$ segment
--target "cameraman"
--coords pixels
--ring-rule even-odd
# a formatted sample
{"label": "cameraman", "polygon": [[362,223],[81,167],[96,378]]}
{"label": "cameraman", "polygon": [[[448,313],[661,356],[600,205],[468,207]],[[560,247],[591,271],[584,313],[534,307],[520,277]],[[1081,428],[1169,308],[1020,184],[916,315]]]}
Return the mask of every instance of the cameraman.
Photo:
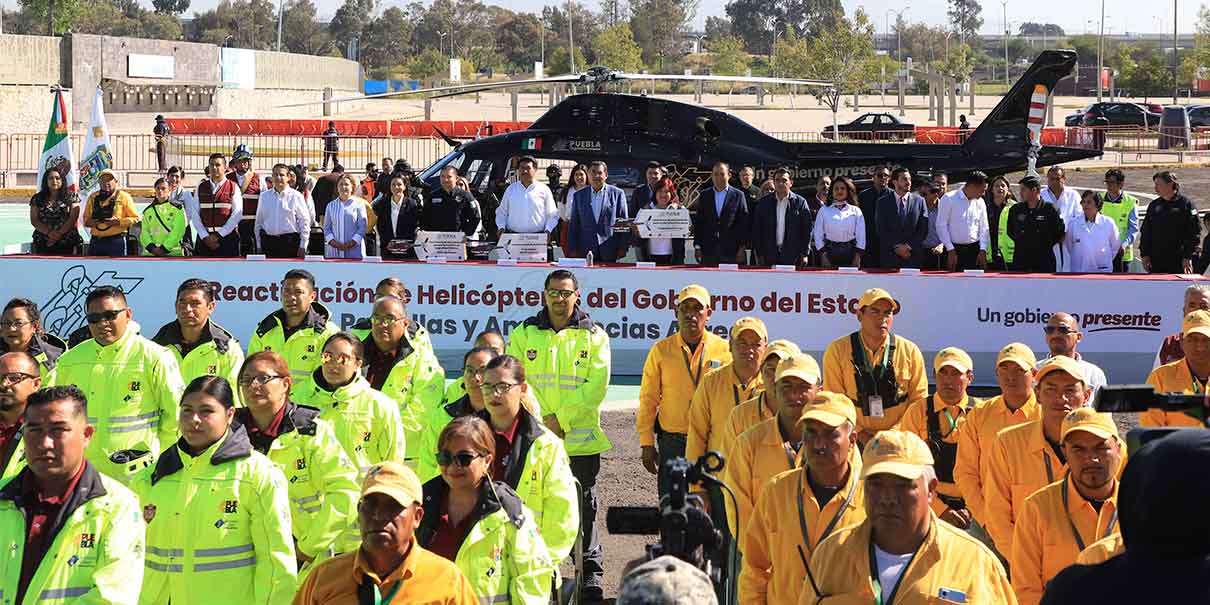
{"label": "cameraman", "polygon": [[[1196,310],[1186,315],[1183,322],[1180,346],[1186,354],[1184,358],[1161,366],[1153,370],[1147,380],[1157,393],[1178,392],[1189,394],[1205,394],[1210,376],[1210,311]],[[1139,416],[1141,426],[1161,427],[1166,426],[1204,427],[1203,421],[1186,414],[1158,409],[1151,409]]]}
{"label": "cameraman", "polygon": [[751,516],[751,525],[743,532],[743,565],[739,581],[739,602],[745,605],[795,603],[801,593],[806,575],[805,566],[815,547],[836,529],[860,523],[865,517],[863,492],[857,472],[856,423],[857,413],[852,401],[842,394],[821,391],[803,409],[797,423],[802,440],[800,450],[803,462],[801,469],[782,473],[773,478],[763,491]]}

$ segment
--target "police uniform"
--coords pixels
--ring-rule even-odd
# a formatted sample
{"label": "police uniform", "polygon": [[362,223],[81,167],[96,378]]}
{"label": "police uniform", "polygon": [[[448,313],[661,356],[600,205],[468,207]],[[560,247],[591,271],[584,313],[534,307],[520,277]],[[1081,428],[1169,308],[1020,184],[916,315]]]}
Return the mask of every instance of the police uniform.
{"label": "police uniform", "polygon": [[1017,203],[1008,208],[1008,222],[1007,227],[1008,237],[1014,241],[1013,261],[1009,266],[1011,270],[1045,273],[1054,273],[1057,267],[1054,251],[1054,245],[1062,241],[1065,234],[1065,225],[1055,205],[1039,201],[1037,207],[1031,209],[1026,202]]}
{"label": "police uniform", "polygon": [[437,188],[425,193],[423,207],[421,211],[420,230],[448,232],[460,231],[469,236],[473,236],[481,220],[480,208],[472,195],[468,192],[457,188],[447,192],[444,188]]}
{"label": "police uniform", "polygon": [[1183,273],[1183,261],[1194,257],[1199,251],[1201,230],[1196,207],[1184,196],[1178,192],[1172,201],[1158,197],[1150,202],[1140,228],[1140,254],[1151,261],[1151,273]]}

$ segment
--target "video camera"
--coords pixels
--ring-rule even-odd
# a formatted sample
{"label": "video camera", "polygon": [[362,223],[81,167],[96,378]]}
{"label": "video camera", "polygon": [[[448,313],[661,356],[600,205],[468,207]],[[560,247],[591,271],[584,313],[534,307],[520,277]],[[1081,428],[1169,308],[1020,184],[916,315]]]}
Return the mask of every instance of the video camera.
{"label": "video camera", "polygon": [[[665,555],[675,556],[700,568],[711,578],[720,605],[735,603],[735,585],[738,578],[738,558],[734,539],[728,540],[726,534],[719,529],[727,526],[722,490],[731,490],[714,475],[723,469],[725,462],[721,454],[712,450],[693,463],[682,457],[670,459],[661,470],[669,492],[661,498],[660,507],[609,506],[606,519],[608,531],[612,534],[641,535],[660,535],[660,543],[647,545],[646,553],[649,560]],[[706,488],[710,504],[709,514],[701,496],[689,493],[690,485],[701,484]]]}
{"label": "video camera", "polygon": [[1094,403],[1096,411],[1121,413],[1144,412],[1151,409],[1161,409],[1167,412],[1179,412],[1196,419],[1206,426],[1210,428],[1210,394],[1157,393],[1152,386],[1145,384],[1139,385],[1112,385],[1099,388]]}

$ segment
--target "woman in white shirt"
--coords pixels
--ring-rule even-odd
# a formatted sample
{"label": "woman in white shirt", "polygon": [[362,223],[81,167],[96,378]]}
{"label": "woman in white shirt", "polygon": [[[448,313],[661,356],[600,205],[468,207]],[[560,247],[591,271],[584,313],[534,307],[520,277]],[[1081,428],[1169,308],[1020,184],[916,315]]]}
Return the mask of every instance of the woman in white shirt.
{"label": "woman in white shirt", "polygon": [[588,185],[587,166],[581,163],[575,165],[570,172],[568,183],[562,194],[556,197],[556,204],[560,218],[558,230],[558,240],[560,247],[564,250],[568,250],[567,231],[574,203],[574,195]]}
{"label": "woman in white shirt", "polygon": [[819,257],[822,268],[828,268],[846,266],[859,267],[866,244],[865,237],[865,222],[861,210],[856,204],[857,198],[855,185],[849,177],[840,177],[833,181],[830,194],[830,203],[819,210],[812,234],[816,249],[820,251]]}
{"label": "woman in white shirt", "polygon": [[1080,203],[1083,213],[1068,217],[1063,245],[1065,262],[1062,271],[1080,273],[1111,273],[1113,269],[1113,260],[1121,247],[1121,241],[1115,221],[1100,213],[1103,201],[1095,192],[1086,190],[1082,193]]}
{"label": "woman in white shirt", "polygon": [[[685,265],[685,240],[681,238],[652,238],[645,240],[637,240],[643,243],[647,256],[659,266]],[[645,207],[649,209],[677,209],[682,208],[679,199],[676,186],[672,179],[666,176],[657,181],[652,187],[653,195],[653,201]],[[638,239],[638,227],[632,225],[632,235]]]}

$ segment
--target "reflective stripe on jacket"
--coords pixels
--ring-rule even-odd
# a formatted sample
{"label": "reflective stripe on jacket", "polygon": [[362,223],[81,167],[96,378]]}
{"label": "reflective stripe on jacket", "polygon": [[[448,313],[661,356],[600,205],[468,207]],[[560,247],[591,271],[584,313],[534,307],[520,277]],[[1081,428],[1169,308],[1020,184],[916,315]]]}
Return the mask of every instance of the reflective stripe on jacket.
{"label": "reflective stripe on jacket", "polygon": [[[399,344],[400,351],[396,361],[379,391],[396,402],[406,436],[405,459],[414,460],[419,454],[419,449],[424,441],[422,434],[424,423],[433,409],[440,406],[443,396],[445,376],[444,371],[432,350],[413,343],[410,334],[406,334]],[[371,335],[363,339],[363,347],[376,347]]]}
{"label": "reflective stripe on jacket", "polygon": [[256,327],[249,342],[247,351],[249,355],[264,350],[276,351],[285,359],[294,381],[292,392],[320,365],[322,348],[328,337],[338,332],[339,328],[330,321],[331,313],[324,305],[314,301],[302,325],[286,340],[284,336],[285,313],[280,309],[265,317]]}
{"label": "reflective stripe on jacket", "polygon": [[[330,423],[319,418],[319,409],[287,403],[287,408],[277,435],[264,454],[281,470],[287,482],[290,505],[292,530],[298,553],[314,560],[329,557],[337,552],[336,539],[356,523],[356,508],[360,491],[357,481],[357,470],[336,438]],[[251,413],[246,407],[236,411],[236,422],[247,428],[255,425]]]}
{"label": "reflective stripe on jacket", "polygon": [[16,601],[26,538],[26,512],[22,498],[22,484],[28,471],[17,475],[0,489],[0,541],[6,545],[0,557],[0,593],[5,603],[55,605],[74,603],[97,604],[132,604],[138,600],[144,569],[144,526],[137,497],[128,489],[116,481],[102,475],[87,463],[75,489],[61,509],[61,524],[50,529],[54,537],[44,557],[33,575],[21,601]]}
{"label": "reflective stripe on jacket", "polygon": [[349,384],[333,389],[322,378],[322,370],[316,369],[308,380],[292,389],[294,401],[320,409],[320,418],[331,423],[336,438],[360,473],[377,463],[391,460],[402,463],[405,449],[405,438],[398,407],[392,399],[372,388],[364,377],[356,374]]}
{"label": "reflective stripe on jacket", "polygon": [[[484,479],[480,487],[480,498],[473,512],[474,523],[462,543],[455,558],[455,563],[471,583],[482,605],[505,603],[513,605],[548,605],[556,567],[529,510],[514,491],[505,484]],[[423,485],[425,517],[415,534],[422,547],[427,545],[433,534],[433,524],[440,518],[448,487],[443,478],[438,477]]]}
{"label": "reflective stripe on jacket", "polygon": [[147,468],[137,476],[131,486],[140,495],[147,532],[146,565],[139,605],[284,605],[290,603],[296,589],[296,565],[291,533],[288,487],[280,470],[266,457],[252,449],[243,425],[234,425],[223,438],[196,457],[182,451],[183,439],[163,452],[155,466]]}
{"label": "reflective stripe on jacket", "polygon": [[600,407],[609,384],[611,359],[609,339],[605,331],[577,306],[574,310],[568,324],[560,330],[554,330],[546,310],[542,310],[512,330],[508,338],[507,353],[521,360],[526,370],[526,379],[546,415],[555,415],[563,432],[566,449],[570,457],[598,454],[611,449],[612,445],[600,425]]}
{"label": "reflective stripe on jacket", "polygon": [[[112,345],[102,346],[92,339],[86,340],[60,356],[54,379],[54,385],[75,384],[85,393],[88,403],[88,422],[95,427],[95,432],[86,450],[86,456],[101,473],[125,483],[157,454],[178,439],[178,406],[184,387],[175,359],[166,349],[137,334],[129,325],[124,335]],[[112,462],[109,457],[115,452],[130,449],[151,452],[136,465],[124,465]]]}

